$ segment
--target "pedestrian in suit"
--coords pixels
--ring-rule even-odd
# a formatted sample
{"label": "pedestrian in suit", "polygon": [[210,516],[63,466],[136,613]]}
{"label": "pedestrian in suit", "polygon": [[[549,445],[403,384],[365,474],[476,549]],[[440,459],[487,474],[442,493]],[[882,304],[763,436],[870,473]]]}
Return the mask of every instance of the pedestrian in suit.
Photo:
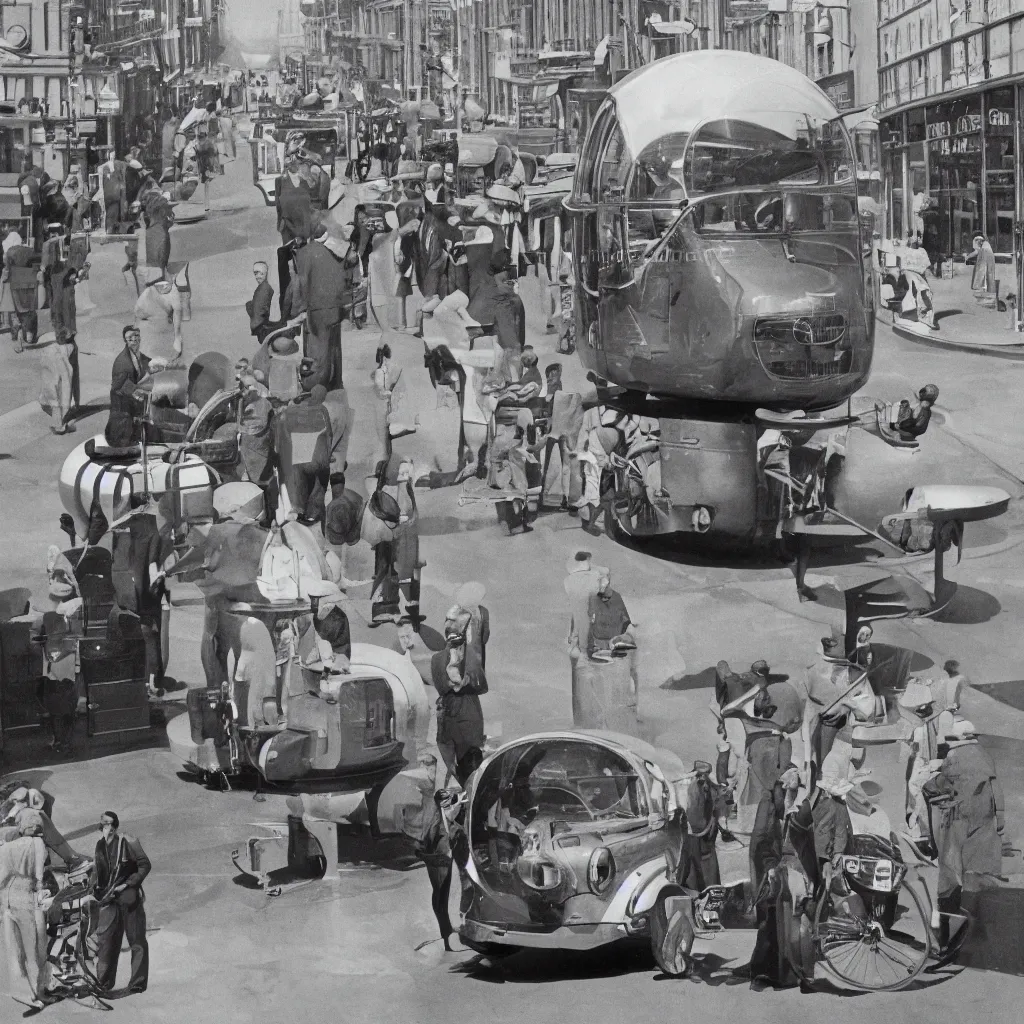
{"label": "pedestrian in suit", "polygon": [[135,443],[140,439],[141,427],[138,401],[135,397],[137,387],[149,374],[149,358],[140,351],[141,333],[136,325],[128,325],[123,330],[124,349],[115,358],[112,369],[110,399],[110,413],[105,433],[107,443],[114,447],[125,447]]}
{"label": "pedestrian in suit", "polygon": [[99,905],[99,916],[96,935],[97,945],[96,974],[100,989],[108,993],[114,988],[122,939],[127,936],[131,951],[131,975],[128,988],[130,994],[144,992],[148,984],[149,954],[146,936],[145,896],[141,886],[151,869],[151,863],[137,838],[119,832],[119,817],[114,811],[104,811],[100,823],[102,837],[97,843],[94,856],[94,894]]}
{"label": "pedestrian in suit", "polygon": [[253,264],[253,273],[257,281],[257,285],[251,300],[246,303],[246,310],[250,320],[250,332],[262,344],[267,335],[274,326],[271,322],[271,310],[274,291],[267,279],[269,271],[268,265],[264,262],[260,261]]}

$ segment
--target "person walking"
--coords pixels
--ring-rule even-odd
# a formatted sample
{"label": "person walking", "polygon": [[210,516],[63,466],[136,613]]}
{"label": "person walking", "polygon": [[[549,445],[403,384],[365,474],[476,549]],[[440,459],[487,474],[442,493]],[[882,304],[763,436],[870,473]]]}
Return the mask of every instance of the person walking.
{"label": "person walking", "polygon": [[166,278],[171,252],[170,229],[175,219],[173,210],[168,200],[161,191],[154,189],[145,198],[144,208],[146,265],[150,268],[159,269],[162,276]]}
{"label": "person walking", "polygon": [[236,160],[237,152],[234,122],[229,110],[225,106],[220,113],[220,136],[225,160],[232,161]]}
{"label": "person walking", "polygon": [[21,353],[24,344],[30,346],[36,343],[38,331],[38,286],[41,280],[38,256],[30,246],[25,245],[19,233],[13,231],[8,234],[3,243],[3,279],[10,289],[14,310],[20,326],[15,336],[15,351]]}
{"label": "person walking", "polygon": [[114,811],[105,811],[101,816],[100,825],[102,837],[96,844],[94,859],[94,895],[99,905],[97,932],[96,975],[100,989],[105,992],[113,991],[116,979],[117,966],[123,938],[127,937],[131,950],[131,974],[128,989],[129,994],[145,992],[148,984],[149,954],[146,932],[145,896],[141,885],[151,870],[151,863],[138,839],[119,831],[119,817]]}

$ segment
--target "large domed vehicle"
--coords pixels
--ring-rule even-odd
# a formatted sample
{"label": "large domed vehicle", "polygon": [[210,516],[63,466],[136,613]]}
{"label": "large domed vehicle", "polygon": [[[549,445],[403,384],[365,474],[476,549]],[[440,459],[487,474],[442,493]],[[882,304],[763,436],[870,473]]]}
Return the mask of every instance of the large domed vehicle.
{"label": "large domed vehicle", "polygon": [[[630,74],[610,89],[587,134],[570,197],[565,200],[575,272],[578,351],[603,402],[625,413],[658,421],[657,444],[633,456],[626,450],[614,454],[604,491],[613,522],[625,535],[700,534],[700,545],[747,549],[771,543],[786,532],[843,532],[861,538],[877,532],[882,517],[907,511],[906,458],[919,444],[893,430],[894,411],[863,398],[855,411],[848,401],[867,381],[872,362],[875,322],[873,275],[862,245],[856,160],[848,130],[829,98],[808,78],[775,60],[729,51],[703,51],[663,58]],[[852,523],[837,502],[853,490],[870,518]],[[1005,510],[1003,492],[984,496],[985,517]],[[852,449],[868,458],[850,487]],[[959,506],[939,510],[946,519],[970,519]],[[850,444],[853,433],[869,437]]]}

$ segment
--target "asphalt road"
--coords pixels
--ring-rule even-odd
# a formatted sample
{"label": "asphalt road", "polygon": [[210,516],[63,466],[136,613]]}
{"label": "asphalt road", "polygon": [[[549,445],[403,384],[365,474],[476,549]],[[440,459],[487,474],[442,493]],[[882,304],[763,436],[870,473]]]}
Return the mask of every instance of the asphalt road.
{"label": "asphalt road", "polygon": [[[480,970],[465,953],[442,955],[438,943],[415,948],[435,935],[424,871],[400,871],[362,838],[346,839],[339,873],[274,900],[244,886],[229,855],[251,833],[251,822],[284,820],[280,797],[257,805],[246,792],[212,793],[186,780],[158,737],[153,748],[41,768],[33,776],[57,796],[55,820],[68,834],[87,829],[107,806],[119,810],[124,828],[140,837],[155,865],[146,886],[153,973],[147,994],[116,1002],[108,1020],[140,1022],[312,1020],[326,1014],[348,1021],[448,1022],[454,1019],[530,1022],[757,1018],[769,1022],[827,1017],[839,1024],[890,1019],[940,1021],[984,1015],[1010,1020],[1024,995],[1024,981],[1007,975],[967,969],[895,995],[752,993],[719,968],[746,962],[751,935],[732,934],[717,943],[698,980],[662,982],[648,954],[616,949],[597,956],[521,955],[496,970]],[[707,670],[721,658],[743,667],[764,656],[779,673],[801,673],[834,612],[826,606],[798,603],[789,569],[777,563],[702,562],[589,537],[567,516],[544,517],[532,534],[507,538],[486,506],[458,507],[452,490],[421,495],[425,614],[436,625],[463,580],[483,581],[492,618],[490,693],[484,700],[489,735],[504,737],[571,723],[562,567],[575,549],[585,547],[608,566],[640,630],[643,684],[641,708],[648,737],[692,760],[715,749]],[[941,473],[1002,481],[1016,500],[998,523],[969,528],[963,562],[946,573],[964,585],[958,603],[940,620],[880,624],[875,640],[913,649],[921,669],[957,656],[974,682],[964,706],[996,756],[1008,796],[1008,836],[1020,847],[1024,819],[1024,719],[1019,682],[1024,581],[1019,477],[1024,476],[1016,367],[982,358],[920,349],[881,328],[869,394],[898,398],[932,380],[943,388],[936,444],[947,454]],[[56,473],[76,438],[54,438],[34,401],[38,385],[32,355],[15,356],[8,342],[0,344],[0,581],[44,592],[46,547],[59,540]],[[234,356],[252,351],[243,307],[252,290],[251,261],[274,255],[273,213],[262,206],[243,158],[213,188],[215,211],[205,223],[174,229],[174,260],[192,259],[193,317],[185,332],[186,355],[216,346]],[[80,328],[87,396],[101,397],[134,297],[118,274],[121,246],[96,247],[92,293],[99,308]],[[350,453],[350,480],[356,481],[369,456],[369,427],[358,416],[369,400],[369,374],[379,334],[345,332],[346,381],[358,417]],[[198,650],[199,609],[185,595],[172,616],[172,675],[188,686],[201,684]],[[387,332],[407,384],[403,417],[433,408],[419,341]],[[895,808],[901,798],[893,758],[872,752],[870,762],[884,803]],[[545,363],[552,352],[532,281],[526,287],[530,338]],[[814,576],[845,582],[871,569],[870,550],[857,559],[814,566]],[[352,617],[354,639],[390,645],[394,634],[366,629],[360,605]],[[423,431],[406,442],[417,459],[427,463],[436,440]],[[45,1019],[74,1022],[90,1011],[65,1004],[46,1010]],[[102,430],[105,411],[81,421],[78,438]],[[909,570],[928,583],[931,559],[910,562]],[[581,384],[582,373],[568,361],[568,384]],[[1020,857],[1003,868],[1020,883]],[[182,708],[181,690],[170,694],[169,711]],[[88,833],[74,843],[87,852],[95,837]],[[10,1005],[0,1004],[0,1021],[14,1018]]]}

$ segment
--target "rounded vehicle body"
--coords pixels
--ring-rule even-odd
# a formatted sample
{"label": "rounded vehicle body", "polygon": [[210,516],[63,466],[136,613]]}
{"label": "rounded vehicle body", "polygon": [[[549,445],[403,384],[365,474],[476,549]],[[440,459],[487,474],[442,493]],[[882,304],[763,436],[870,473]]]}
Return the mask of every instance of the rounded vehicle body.
{"label": "rounded vehicle body", "polygon": [[565,207],[570,216],[575,271],[578,345],[583,365],[611,384],[659,397],[807,410],[834,407],[862,386],[870,370],[874,332],[874,304],[870,270],[862,261],[855,158],[847,129],[828,97],[802,74],[768,58],[728,51],[701,51],[665,58],[636,71],[612,87],[589,132]]}
{"label": "rounded vehicle body", "polygon": [[470,849],[467,873],[472,882],[472,898],[462,916],[460,936],[474,947],[490,946],[589,949],[630,936],[649,934],[649,916],[683,838],[676,789],[686,774],[677,756],[622,734],[573,730],[530,735],[506,744],[486,760],[468,783],[466,826]]}
{"label": "rounded vehicle body", "polygon": [[[188,368],[170,367],[154,375],[142,390],[149,392],[145,419],[148,442],[144,456],[140,445],[125,449],[109,449],[102,433],[78,445],[66,458],[59,473],[59,493],[63,508],[73,517],[79,535],[85,535],[93,502],[98,500],[110,523],[128,510],[130,495],[146,492],[157,499],[169,492],[189,497],[174,512],[176,518],[212,517],[212,490],[218,483],[238,477],[238,434],[228,426],[237,422],[239,394],[229,386],[233,372],[222,353],[208,352],[195,357]],[[187,444],[190,449],[172,462],[172,446]]]}
{"label": "rounded vehicle body", "polygon": [[204,737],[189,714],[178,716],[166,727],[171,750],[193,772],[233,774],[239,761],[258,771],[265,784],[293,790],[348,791],[367,789],[417,760],[417,745],[426,739],[430,712],[422,679],[410,660],[395,652],[369,644],[353,643],[349,672],[329,677],[328,688],[289,695],[280,721],[269,727],[263,710],[248,699],[255,673],[252,658],[263,659],[262,670],[274,673],[274,645],[263,617],[240,616],[229,660],[236,669],[230,695],[236,724],[244,726],[243,735],[219,746],[214,737]]}

